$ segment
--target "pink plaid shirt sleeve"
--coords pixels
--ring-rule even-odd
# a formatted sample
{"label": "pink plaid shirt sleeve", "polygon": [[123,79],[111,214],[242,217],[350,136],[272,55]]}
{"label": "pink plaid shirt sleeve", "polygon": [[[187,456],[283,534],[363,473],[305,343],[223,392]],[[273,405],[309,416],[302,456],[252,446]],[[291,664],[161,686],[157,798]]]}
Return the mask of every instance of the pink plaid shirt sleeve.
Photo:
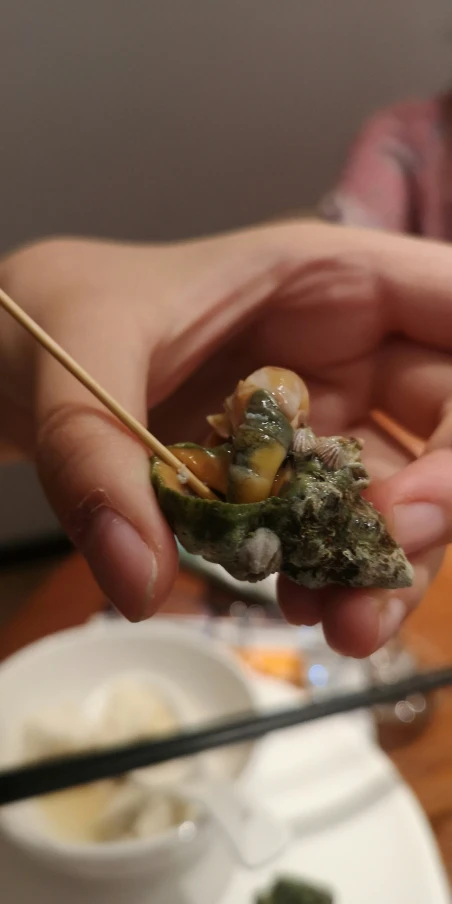
{"label": "pink plaid shirt sleeve", "polygon": [[335,190],[323,199],[319,208],[320,215],[328,220],[347,224],[393,231],[419,233],[442,239],[448,230],[444,204],[443,167],[445,148],[441,119],[441,108],[438,100],[400,105],[378,113],[366,123],[352,146]]}

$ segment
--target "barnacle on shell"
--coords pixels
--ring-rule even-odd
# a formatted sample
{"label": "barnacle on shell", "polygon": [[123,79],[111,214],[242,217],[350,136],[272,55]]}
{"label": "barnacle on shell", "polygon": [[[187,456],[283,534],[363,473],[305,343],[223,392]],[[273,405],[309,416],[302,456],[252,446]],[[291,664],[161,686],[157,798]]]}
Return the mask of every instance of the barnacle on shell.
{"label": "barnacle on shell", "polygon": [[370,485],[370,477],[361,460],[360,453],[363,446],[363,442],[353,437],[347,438],[336,436],[330,437],[320,437],[315,440],[313,454],[317,455],[321,460],[326,468],[332,470],[339,470],[344,468],[348,468],[355,481],[355,490],[362,490],[366,488]]}
{"label": "barnacle on shell", "polygon": [[224,414],[210,417],[209,422],[218,436],[227,441],[210,449],[185,442],[171,447],[173,454],[219,495],[215,501],[194,496],[187,484],[181,484],[174,470],[156,457],[152,460],[151,479],[161,507],[173,531],[187,551],[219,564],[239,580],[258,581],[279,570],[295,582],[312,588],[335,584],[342,586],[396,588],[412,585],[412,569],[403,552],[389,533],[381,515],[360,494],[369,483],[369,476],[361,460],[362,442],[352,437],[317,437],[306,423],[309,402],[305,385],[296,374],[277,368],[263,368],[241,382],[226,402]]}
{"label": "barnacle on shell", "polygon": [[343,444],[341,437],[324,437],[318,439],[315,447],[316,453],[326,467],[332,470],[337,470],[345,466],[346,461],[346,457]]}
{"label": "barnacle on shell", "polygon": [[292,449],[296,454],[307,455],[312,454],[316,449],[317,439],[311,428],[307,427],[299,427],[294,433],[292,444]]}
{"label": "barnacle on shell", "polygon": [[278,571],[282,563],[281,542],[277,534],[266,527],[259,527],[255,532],[250,534],[244,541],[238,552],[238,559],[239,567],[242,566],[246,581],[258,581]]}
{"label": "barnacle on shell", "polygon": [[347,465],[354,478],[355,482],[355,489],[363,490],[370,486],[370,479],[369,475],[364,466],[361,462],[352,462],[351,464]]}

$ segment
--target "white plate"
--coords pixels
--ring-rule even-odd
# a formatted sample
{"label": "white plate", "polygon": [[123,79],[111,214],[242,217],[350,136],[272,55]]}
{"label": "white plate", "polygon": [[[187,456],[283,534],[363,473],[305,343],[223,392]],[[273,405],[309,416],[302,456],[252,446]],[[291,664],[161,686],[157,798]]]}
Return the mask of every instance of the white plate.
{"label": "white plate", "polygon": [[[361,725],[346,716],[334,718],[281,733],[263,742],[252,784],[276,814],[288,819],[296,826],[295,841],[278,862],[262,871],[249,873],[237,867],[225,893],[213,904],[254,904],[252,896],[277,874],[288,872],[332,888],[336,904],[450,904],[451,898],[445,874],[427,821],[416,800],[383,753],[376,748]],[[104,890],[95,884],[68,882],[58,875],[50,876],[11,853],[2,841],[0,849],[1,900],[8,904],[32,904],[41,897],[48,904],[78,904],[82,901],[99,904],[154,904],[155,894],[130,887]],[[259,679],[263,705],[267,708],[294,699],[294,692],[284,684]],[[183,888],[179,888],[168,904],[198,904],[196,874],[186,876]]]}
{"label": "white plate", "polygon": [[[237,871],[234,881],[218,904],[251,904],[253,892],[271,882],[275,874],[287,872],[330,887],[335,893],[334,904],[451,904],[451,895],[446,876],[429,824],[416,799],[387,758],[372,742],[363,727],[348,717],[336,717],[282,733],[268,741],[253,785],[265,787],[267,800],[278,814],[290,820],[296,827],[296,840],[279,862],[256,876]],[[266,681],[263,695],[267,704],[287,701],[287,689]]]}

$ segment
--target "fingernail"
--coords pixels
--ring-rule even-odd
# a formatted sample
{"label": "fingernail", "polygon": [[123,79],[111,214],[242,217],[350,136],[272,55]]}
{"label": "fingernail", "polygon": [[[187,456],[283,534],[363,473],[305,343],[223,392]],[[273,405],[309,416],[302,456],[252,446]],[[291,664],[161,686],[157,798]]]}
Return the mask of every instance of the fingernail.
{"label": "fingernail", "polygon": [[423,548],[435,545],[445,541],[447,530],[447,521],[443,509],[431,503],[418,502],[405,505],[396,505],[393,510],[393,528],[395,537],[400,544],[408,554],[412,554]]}
{"label": "fingernail", "polygon": [[390,597],[382,606],[380,603],[379,620],[378,643],[378,648],[384,645],[397,631],[407,615],[407,608],[404,602],[400,598],[394,597]]}
{"label": "fingernail", "polygon": [[107,506],[95,512],[86,532],[79,545],[97,581],[115,607],[130,621],[140,621],[150,614],[154,588],[157,575],[157,562],[154,554],[132,525]]}

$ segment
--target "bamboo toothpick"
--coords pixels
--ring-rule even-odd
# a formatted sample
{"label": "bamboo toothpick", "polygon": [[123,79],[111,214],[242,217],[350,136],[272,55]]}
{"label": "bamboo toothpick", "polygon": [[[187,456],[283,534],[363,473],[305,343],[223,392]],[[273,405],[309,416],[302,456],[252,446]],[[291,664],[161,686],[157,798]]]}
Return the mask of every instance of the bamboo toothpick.
{"label": "bamboo toothpick", "polygon": [[137,436],[144,445],[176,471],[187,485],[203,498],[213,500],[217,498],[213,492],[183,464],[179,460],[176,456],[155,437],[136,419],[129,413],[98,383],[55,341],[0,288],[0,305],[10,314],[57,360],[133,433]]}

